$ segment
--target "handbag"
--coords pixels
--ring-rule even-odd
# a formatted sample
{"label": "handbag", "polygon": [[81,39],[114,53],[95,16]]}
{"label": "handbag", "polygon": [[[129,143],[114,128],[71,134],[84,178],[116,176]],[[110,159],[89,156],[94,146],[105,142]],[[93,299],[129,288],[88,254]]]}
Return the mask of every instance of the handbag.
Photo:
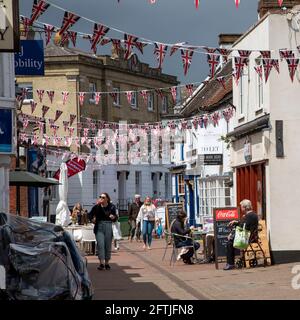
{"label": "handbag", "polygon": [[242,228],[238,226],[236,227],[234,240],[233,247],[237,249],[247,249],[251,232],[250,231],[245,229],[245,223]]}
{"label": "handbag", "polygon": [[120,240],[122,239],[122,235],[120,227],[120,222],[115,222],[113,223],[112,224],[113,238],[116,240]]}

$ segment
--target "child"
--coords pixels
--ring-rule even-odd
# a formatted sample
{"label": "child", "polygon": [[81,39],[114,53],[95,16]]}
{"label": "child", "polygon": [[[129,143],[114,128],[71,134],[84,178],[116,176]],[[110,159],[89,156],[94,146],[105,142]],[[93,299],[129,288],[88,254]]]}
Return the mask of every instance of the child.
{"label": "child", "polygon": [[158,239],[161,239],[162,237],[163,230],[161,220],[160,218],[157,222],[156,232]]}

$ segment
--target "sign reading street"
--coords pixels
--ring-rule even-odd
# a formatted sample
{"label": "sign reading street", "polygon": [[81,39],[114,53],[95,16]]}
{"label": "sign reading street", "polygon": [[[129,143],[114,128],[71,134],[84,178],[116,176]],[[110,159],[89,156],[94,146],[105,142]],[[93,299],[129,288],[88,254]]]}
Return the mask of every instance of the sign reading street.
{"label": "sign reading street", "polygon": [[44,55],[43,40],[22,40],[20,43],[20,52],[15,54],[15,75],[44,75]]}

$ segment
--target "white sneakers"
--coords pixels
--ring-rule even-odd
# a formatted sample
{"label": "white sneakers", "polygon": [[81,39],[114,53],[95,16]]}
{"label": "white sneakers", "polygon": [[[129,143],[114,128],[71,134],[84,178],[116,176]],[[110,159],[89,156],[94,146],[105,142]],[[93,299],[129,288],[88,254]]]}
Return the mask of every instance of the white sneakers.
{"label": "white sneakers", "polygon": [[177,257],[177,261],[179,261],[180,260],[182,255],[186,254],[189,250],[185,248],[182,248],[180,252]]}

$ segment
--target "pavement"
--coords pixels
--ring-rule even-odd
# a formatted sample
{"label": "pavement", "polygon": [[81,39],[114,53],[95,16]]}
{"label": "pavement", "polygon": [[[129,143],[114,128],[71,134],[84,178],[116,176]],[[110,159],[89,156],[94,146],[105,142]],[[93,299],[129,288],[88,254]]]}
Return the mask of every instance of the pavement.
{"label": "pavement", "polygon": [[[94,291],[94,300],[223,300],[300,300],[300,280],[299,275],[300,263],[285,264],[247,269],[237,269],[223,272],[221,264],[219,271],[215,269],[215,264],[202,264],[186,265],[181,261],[177,261],[174,266],[170,266],[171,245],[169,246],[164,262],[162,259],[166,243],[164,239],[153,239],[152,250],[144,250],[140,242],[124,240],[120,241],[120,250],[112,253],[111,270],[96,270],[99,264],[97,256],[88,256],[88,268]],[[298,276],[292,272],[293,267],[298,265]],[[299,289],[293,289],[292,283],[296,284]]]}

